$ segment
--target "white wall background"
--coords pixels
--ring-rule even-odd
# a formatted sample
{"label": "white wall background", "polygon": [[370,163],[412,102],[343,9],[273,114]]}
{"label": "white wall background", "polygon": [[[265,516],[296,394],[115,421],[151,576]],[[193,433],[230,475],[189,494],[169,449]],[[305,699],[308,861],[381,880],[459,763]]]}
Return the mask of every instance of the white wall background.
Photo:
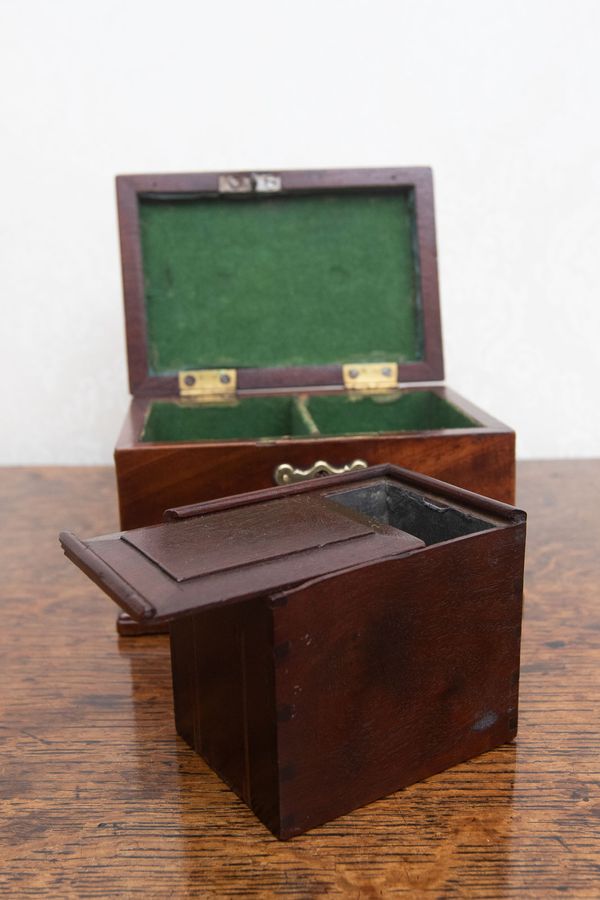
{"label": "white wall background", "polygon": [[113,177],[118,172],[429,164],[434,166],[447,383],[517,429],[520,457],[600,455],[599,375],[600,287],[600,4],[592,0],[269,0],[203,2],[139,0],[0,0],[0,303],[1,463],[108,463],[128,400]]}

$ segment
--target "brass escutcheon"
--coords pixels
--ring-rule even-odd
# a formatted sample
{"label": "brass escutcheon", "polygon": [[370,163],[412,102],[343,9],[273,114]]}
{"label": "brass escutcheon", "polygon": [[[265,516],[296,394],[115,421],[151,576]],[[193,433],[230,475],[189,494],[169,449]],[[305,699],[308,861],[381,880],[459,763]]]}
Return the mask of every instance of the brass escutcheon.
{"label": "brass escutcheon", "polygon": [[339,467],[334,466],[322,460],[315,462],[312,466],[307,469],[296,468],[286,462],[277,466],[274,472],[274,480],[277,485],[285,485],[310,479],[321,476],[332,475],[338,475],[367,468],[367,463],[363,460],[357,459],[352,462]]}

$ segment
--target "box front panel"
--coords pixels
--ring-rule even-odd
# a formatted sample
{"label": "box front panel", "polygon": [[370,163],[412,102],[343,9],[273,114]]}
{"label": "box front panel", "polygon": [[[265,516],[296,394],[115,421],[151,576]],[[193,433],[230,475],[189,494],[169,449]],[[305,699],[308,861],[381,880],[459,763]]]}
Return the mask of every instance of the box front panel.
{"label": "box front panel", "polygon": [[516,732],[524,538],[524,526],[513,526],[434,546],[406,558],[379,563],[293,591],[275,613],[275,646],[283,648],[276,675],[279,723],[278,745],[280,769],[289,774],[281,786],[282,834],[287,838],[510,740]]}
{"label": "box front panel", "polygon": [[140,445],[118,448],[115,454],[122,528],[127,529],[160,522],[164,509],[273,486],[275,468],[284,463],[305,470],[321,459],[338,469],[360,459],[370,465],[391,463],[432,476],[509,504],[514,501],[514,434],[510,432],[479,432],[466,434],[414,434],[311,440],[288,440],[284,442],[230,443],[167,445]]}

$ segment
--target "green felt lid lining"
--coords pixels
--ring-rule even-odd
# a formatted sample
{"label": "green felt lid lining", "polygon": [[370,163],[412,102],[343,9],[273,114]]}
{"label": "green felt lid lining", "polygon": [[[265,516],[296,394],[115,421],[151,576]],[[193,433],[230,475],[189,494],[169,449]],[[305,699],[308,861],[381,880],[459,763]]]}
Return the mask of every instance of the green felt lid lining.
{"label": "green felt lid lining", "polygon": [[219,367],[270,367],[319,366],[352,362],[415,361],[423,359],[423,324],[420,298],[413,190],[407,188],[391,191],[369,189],[243,197],[201,196],[190,194],[141,194],[138,202],[150,375],[170,375],[184,369]]}

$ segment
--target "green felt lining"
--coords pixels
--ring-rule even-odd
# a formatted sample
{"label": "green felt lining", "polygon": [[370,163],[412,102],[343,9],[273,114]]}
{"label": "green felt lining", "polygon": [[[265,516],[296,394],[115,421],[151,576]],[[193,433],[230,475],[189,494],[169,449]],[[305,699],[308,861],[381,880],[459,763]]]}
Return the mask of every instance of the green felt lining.
{"label": "green felt lining", "polygon": [[222,440],[255,440],[282,437],[309,437],[413,431],[474,427],[477,423],[435,393],[426,391],[400,393],[355,398],[350,396],[258,397],[241,398],[231,404],[187,406],[174,401],[161,401],[152,403],[141,438],[145,442],[168,442]]}
{"label": "green felt lining", "polygon": [[433,392],[425,391],[416,391],[398,394],[384,394],[373,396],[314,396],[307,405],[321,435],[343,435],[353,433],[369,433],[471,427],[476,423],[455,407]]}
{"label": "green felt lining", "polygon": [[230,404],[194,406],[187,406],[174,402],[156,402],[152,404],[142,436],[142,441],[159,442],[249,439],[271,438],[285,435],[298,437],[311,435],[311,424],[303,415],[303,411],[293,397],[256,397],[239,399]]}
{"label": "green felt lining", "polygon": [[418,287],[418,270],[413,193],[409,190],[383,191],[365,190],[246,198],[141,195],[139,207],[150,374],[171,374],[183,369],[219,367],[256,367],[328,365],[352,362],[415,361],[423,358],[422,320]]}

